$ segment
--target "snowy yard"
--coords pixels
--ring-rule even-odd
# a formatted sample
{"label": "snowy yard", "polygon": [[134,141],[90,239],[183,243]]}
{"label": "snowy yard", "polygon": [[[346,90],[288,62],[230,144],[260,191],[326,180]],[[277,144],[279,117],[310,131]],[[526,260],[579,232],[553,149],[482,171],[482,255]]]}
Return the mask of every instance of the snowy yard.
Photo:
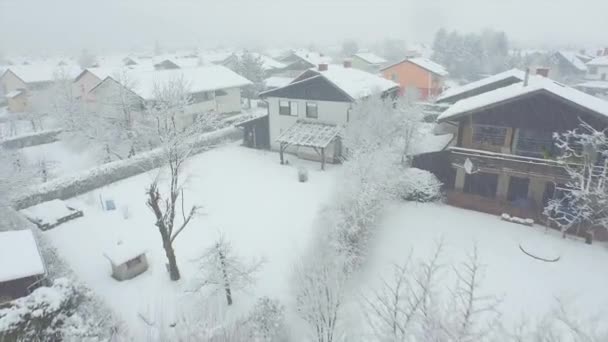
{"label": "snowy yard", "polygon": [[[263,257],[266,261],[259,274],[256,286],[246,293],[236,293],[234,309],[226,315],[246,313],[257,297],[264,295],[288,302],[289,275],[294,259],[306,245],[312,229],[311,225],[319,208],[331,193],[333,171],[320,172],[318,163],[301,162],[309,166],[310,178],[306,184],[297,182],[297,169],[293,166],[280,166],[276,153],[248,149],[231,144],[191,158],[185,173],[189,176],[185,189],[186,202],[202,205],[204,214],[197,217],[176,241],[176,254],[183,279],[176,283],[170,281],[165,267],[166,259],[152,214],[145,204],[145,189],[156,175],[155,171],[119,182],[68,201],[71,205],[84,211],[84,217],[67,223],[45,233],[81,279],[96,293],[127,323],[133,334],[138,334],[147,329],[141,315],[149,321],[172,320],[172,312],[180,310],[175,316],[186,315],[185,307],[196,303],[197,295],[187,292],[196,286],[197,264],[196,259],[215,242],[221,233],[232,243],[235,251],[244,258]],[[117,241],[146,248],[150,267],[148,271],[129,281],[119,282],[110,277],[111,266],[102,254]],[[115,200],[117,211],[102,212],[100,200]]]}
{"label": "snowy yard", "polygon": [[[451,267],[466,261],[467,254],[471,253],[475,245],[485,274],[481,290],[483,294],[493,294],[503,299],[499,308],[504,315],[501,320],[507,325],[520,322],[523,317],[538,319],[556,307],[556,298],[560,299],[581,319],[600,314],[605,315],[608,307],[608,278],[605,265],[608,261],[608,249],[605,244],[595,243],[592,247],[570,237],[564,240],[559,233],[537,225],[531,227],[502,221],[495,216],[438,204],[421,204],[408,203],[394,205],[388,209],[382,228],[378,233],[371,257],[371,264],[365,276],[372,284],[381,276],[389,276],[391,263],[403,263],[411,251],[414,258],[428,260],[435,249],[437,242],[443,238],[442,264]],[[520,244],[530,251],[546,257],[560,256],[560,261],[551,263],[536,260],[522,253],[519,248]],[[447,287],[448,279],[443,279],[441,285]]]}
{"label": "snowy yard", "polygon": [[22,148],[20,150],[30,164],[38,165],[42,162],[46,163],[49,179],[69,175],[96,166],[99,162],[92,151],[84,150],[77,150],[64,141],[58,141],[47,144],[38,145]]}
{"label": "snowy yard", "polygon": [[[313,223],[320,208],[330,197],[339,166],[324,172],[319,171],[319,164],[289,159],[293,163],[306,165],[310,171],[309,183],[298,183],[296,166],[279,166],[277,153],[247,149],[234,144],[206,152],[191,159],[187,167],[188,178],[185,195],[187,203],[203,205],[204,211],[176,241],[176,251],[182,278],[178,283],[171,282],[165,269],[166,260],[157,229],[153,224],[153,216],[145,204],[144,190],[156,175],[155,171],[125,180],[70,200],[69,204],[86,212],[84,217],[67,223],[45,233],[78,276],[126,322],[132,334],[146,334],[149,329],[145,323],[170,322],[183,316],[202,303],[201,295],[190,291],[197,286],[197,258],[223,234],[241,257],[248,258],[262,257],[266,260],[253,287],[235,295],[235,305],[225,313],[227,319],[247,313],[257,297],[266,296],[278,299],[286,305],[292,304],[291,273],[293,264],[304,251],[314,230]],[[456,267],[476,243],[485,274],[482,291],[503,298],[500,308],[504,315],[503,322],[509,324],[519,321],[523,316],[537,318],[553,309],[558,296],[578,312],[596,314],[608,306],[608,278],[605,272],[608,250],[601,242],[590,246],[578,240],[562,239],[559,234],[538,226],[530,227],[502,221],[497,217],[438,204],[399,203],[386,207],[385,218],[373,242],[368,265],[358,286],[364,289],[376,285],[381,276],[386,276],[391,262],[403,262],[412,249],[414,257],[425,259],[432,253],[436,240],[444,239],[442,263]],[[148,271],[130,281],[118,282],[112,278],[110,265],[103,255],[117,241],[146,249],[150,267]],[[547,263],[533,259],[519,251],[520,244],[531,251],[548,257],[561,256],[559,262]],[[112,199],[116,204],[116,211],[102,211],[100,202]],[[365,326],[353,315],[357,327]]]}

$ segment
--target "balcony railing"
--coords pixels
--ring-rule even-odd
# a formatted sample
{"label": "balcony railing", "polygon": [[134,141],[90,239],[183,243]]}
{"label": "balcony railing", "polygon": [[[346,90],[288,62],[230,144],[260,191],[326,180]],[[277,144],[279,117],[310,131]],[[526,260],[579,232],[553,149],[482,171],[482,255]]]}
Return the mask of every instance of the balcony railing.
{"label": "balcony railing", "polygon": [[502,172],[516,175],[545,177],[554,178],[557,180],[567,180],[569,176],[562,162],[555,160],[521,156],[519,155],[506,154],[480,150],[455,147],[450,147],[450,160],[451,164],[457,167],[463,167],[467,158],[471,161],[475,169],[482,172],[487,171]]}

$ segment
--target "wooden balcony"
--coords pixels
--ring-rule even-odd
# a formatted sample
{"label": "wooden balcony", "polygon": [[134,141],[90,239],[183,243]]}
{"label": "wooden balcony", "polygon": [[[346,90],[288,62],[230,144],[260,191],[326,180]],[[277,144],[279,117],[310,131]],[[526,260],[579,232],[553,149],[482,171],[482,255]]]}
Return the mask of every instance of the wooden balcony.
{"label": "wooden balcony", "polygon": [[450,162],[454,167],[463,167],[467,157],[471,161],[474,167],[477,171],[484,172],[503,173],[520,177],[537,177],[546,178],[557,181],[566,181],[569,177],[565,169],[562,162],[554,160],[529,157],[472,149],[457,147],[451,147],[449,156]]}

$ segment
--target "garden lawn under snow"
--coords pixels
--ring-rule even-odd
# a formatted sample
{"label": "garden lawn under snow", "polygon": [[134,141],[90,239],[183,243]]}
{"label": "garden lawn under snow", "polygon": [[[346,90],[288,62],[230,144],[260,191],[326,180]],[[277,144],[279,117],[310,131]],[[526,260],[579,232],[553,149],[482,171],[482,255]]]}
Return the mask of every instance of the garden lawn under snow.
{"label": "garden lawn under snow", "polygon": [[[467,260],[467,254],[472,253],[475,245],[485,274],[480,294],[493,294],[503,299],[498,309],[503,312],[502,322],[508,326],[519,323],[523,317],[537,319],[555,309],[558,297],[577,319],[589,318],[595,315],[606,315],[608,308],[608,275],[606,266],[608,262],[608,249],[606,244],[596,242],[592,245],[586,245],[582,240],[571,238],[563,239],[559,232],[537,225],[533,227],[502,221],[495,216],[438,204],[401,203],[388,207],[383,224],[373,244],[369,267],[365,275],[368,282],[364,287],[374,287],[381,276],[391,278],[391,263],[404,263],[411,250],[414,260],[428,260],[436,248],[436,243],[443,239],[443,247],[441,261],[443,265],[456,267]],[[556,262],[545,262],[531,258],[519,249],[520,244],[529,252],[548,259],[561,258]],[[443,278],[439,285],[445,289],[452,284],[448,278]],[[608,324],[605,318],[600,324],[607,328]],[[449,274],[452,270],[449,266],[446,270]]]}
{"label": "garden lawn under snow", "polygon": [[[184,191],[187,205],[194,204],[203,206],[203,215],[197,216],[175,241],[176,254],[182,277],[179,282],[170,282],[165,266],[166,259],[152,213],[145,205],[145,191],[158,172],[154,171],[124,180],[70,200],[68,204],[84,211],[84,217],[64,224],[45,233],[77,275],[115,311],[127,324],[132,335],[141,336],[149,330],[145,322],[168,325],[188,314],[188,307],[204,311],[206,307],[197,305],[200,295],[190,291],[196,287],[198,270],[197,258],[223,234],[240,256],[246,259],[261,257],[267,260],[258,275],[256,285],[246,292],[236,292],[235,305],[226,313],[227,317],[247,313],[257,297],[266,295],[287,302],[291,267],[308,242],[316,214],[331,192],[334,171],[319,171],[320,163],[289,161],[306,165],[310,170],[308,183],[298,183],[296,166],[281,166],[277,153],[247,149],[233,144],[215,149],[193,157],[187,164],[184,175],[188,177]],[[150,267],[146,272],[131,280],[119,282],[111,278],[111,266],[103,254],[117,241],[145,249]],[[116,211],[102,211],[101,201],[114,200]]]}

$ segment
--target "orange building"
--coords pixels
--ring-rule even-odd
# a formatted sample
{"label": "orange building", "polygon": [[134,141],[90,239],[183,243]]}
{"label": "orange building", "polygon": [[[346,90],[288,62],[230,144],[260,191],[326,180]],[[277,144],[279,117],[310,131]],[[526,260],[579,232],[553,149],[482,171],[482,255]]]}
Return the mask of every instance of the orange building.
{"label": "orange building", "polygon": [[388,66],[381,69],[382,76],[395,82],[400,85],[400,94],[410,96],[415,99],[420,100],[425,100],[439,95],[442,91],[444,87],[444,80],[448,74],[447,70],[442,66],[428,59],[419,57],[407,58],[401,61]]}

